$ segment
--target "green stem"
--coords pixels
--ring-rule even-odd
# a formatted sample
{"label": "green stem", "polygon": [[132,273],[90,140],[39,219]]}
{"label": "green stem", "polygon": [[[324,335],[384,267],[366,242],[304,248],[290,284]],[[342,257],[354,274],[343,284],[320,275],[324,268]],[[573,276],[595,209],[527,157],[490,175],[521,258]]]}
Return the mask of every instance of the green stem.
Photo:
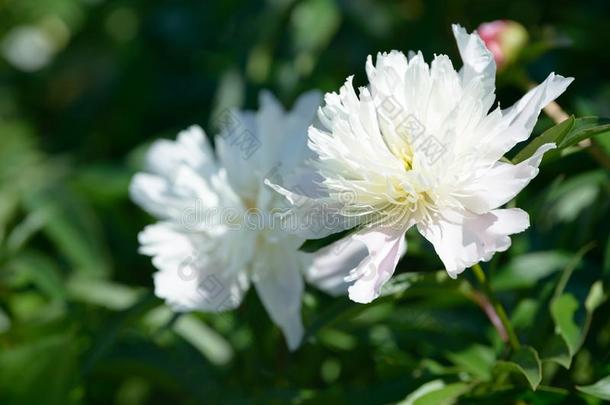
{"label": "green stem", "polygon": [[517,350],[521,347],[517,335],[516,335],[504,308],[500,302],[496,298],[492,290],[489,282],[481,266],[478,263],[471,267],[477,279],[483,288],[494,309],[504,328],[508,337],[508,342],[513,350]]}

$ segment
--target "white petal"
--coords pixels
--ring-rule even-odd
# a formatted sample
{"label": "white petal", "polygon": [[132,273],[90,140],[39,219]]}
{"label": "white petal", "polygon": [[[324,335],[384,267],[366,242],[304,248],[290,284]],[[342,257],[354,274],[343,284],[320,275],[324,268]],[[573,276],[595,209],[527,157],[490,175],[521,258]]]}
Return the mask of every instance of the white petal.
{"label": "white petal", "polygon": [[297,186],[297,193],[265,180],[265,184],[284,196],[288,202],[292,205],[290,208],[277,210],[275,214],[275,221],[281,227],[282,231],[298,236],[304,239],[319,239],[344,230],[347,230],[359,225],[358,219],[343,216],[341,212],[343,205],[339,202],[324,197],[320,198],[315,198],[309,197],[300,191],[304,190]]}
{"label": "white petal", "polygon": [[336,296],[345,294],[349,285],[345,280],[351,270],[357,267],[368,255],[368,250],[365,244],[351,237],[346,237],[324,248],[313,254],[313,261],[306,274],[307,281],[322,290],[331,295]]}
{"label": "white petal", "polygon": [[406,241],[404,236],[404,232],[396,232],[392,229],[382,230],[384,229],[377,230],[373,229],[360,232],[354,235],[354,239],[366,245],[368,252],[368,256],[354,269],[350,273],[346,280],[347,281],[357,280],[348,289],[350,299],[359,303],[368,303],[378,297],[382,287],[390,278],[394,272],[399,259],[406,249]]}
{"label": "white petal", "polygon": [[491,140],[483,139],[483,143],[491,142],[490,154],[489,158],[497,160],[519,142],[528,139],[536,123],[541,110],[552,101],[562,94],[574,79],[572,78],[567,78],[551,73],[545,81],[530,91],[511,107],[502,111],[502,117],[501,122],[497,125],[501,132],[494,131],[490,135]]}
{"label": "white petal", "polygon": [[292,110],[287,114],[285,124],[284,135],[279,153],[279,158],[283,171],[288,172],[292,171],[296,167],[303,164],[306,159],[312,157],[312,153],[307,146],[307,132],[308,128],[314,121],[316,117],[316,113],[322,99],[322,94],[318,91],[310,91],[301,95],[296,101]]}
{"label": "white petal", "polygon": [[154,216],[161,219],[179,218],[188,207],[193,205],[196,199],[194,196],[186,201],[174,194],[171,184],[163,177],[145,173],[137,173],[133,178],[130,184],[129,191],[131,199],[149,213]]}
{"label": "white petal", "polygon": [[270,267],[265,271],[256,270],[256,276],[253,281],[259,297],[273,322],[281,328],[285,337],[289,349],[294,350],[299,347],[304,333],[301,317],[301,303],[304,286],[303,279],[299,269],[299,261],[294,259],[293,254],[284,255],[280,247],[269,251],[261,261],[261,266],[265,264]]}
{"label": "white petal", "polygon": [[216,209],[228,209],[239,204],[234,193],[222,179],[222,172],[217,173],[206,179],[196,172],[194,168],[183,164],[174,169],[175,175],[174,180],[148,173],[137,173],[132,180],[129,190],[131,199],[152,215],[160,219],[170,219],[177,223],[187,226],[192,229],[208,224],[202,222],[198,223],[192,221],[198,218],[202,220],[205,215]]}
{"label": "white petal", "polygon": [[476,31],[469,35],[463,27],[454,24],[452,28],[464,66],[462,72],[461,71],[463,83],[467,84],[476,77],[483,81],[486,94],[493,93],[495,89],[495,84],[496,64],[492,53],[486,48],[484,43]]}
{"label": "white petal", "polygon": [[176,170],[181,166],[185,165],[192,168],[204,177],[208,176],[216,170],[216,165],[213,152],[204,131],[198,126],[192,126],[185,130],[180,132],[177,137],[177,141],[163,140],[159,140],[153,143],[146,156],[146,169],[152,173],[168,178],[173,178]]}
{"label": "white petal", "polygon": [[256,164],[256,156],[260,151],[262,144],[258,131],[256,114],[249,111],[226,111],[224,116],[227,123],[220,133],[215,139],[216,145],[216,151],[220,163],[226,170],[228,180],[232,187],[241,197],[252,201],[256,201],[258,190],[261,184],[260,171]]}
{"label": "white petal", "polygon": [[511,240],[508,235],[524,231],[529,227],[529,216],[524,210],[514,208],[494,210],[482,215],[463,217],[461,223],[455,222],[442,221],[432,224],[418,224],[418,230],[427,240],[431,242],[450,276],[455,277],[465,269],[481,261],[489,261],[494,253],[507,250],[511,244]]}
{"label": "white petal", "polygon": [[469,209],[477,213],[484,213],[488,211],[499,207],[511,200],[537,175],[539,171],[538,167],[545,152],[555,148],[555,144],[550,143],[541,145],[531,157],[515,165],[503,162],[497,162],[492,168],[487,171],[483,172],[478,180],[468,185],[463,192],[466,196],[460,197],[460,201]]}
{"label": "white petal", "polygon": [[243,274],[230,275],[220,273],[217,268],[208,262],[208,257],[200,255],[199,245],[203,245],[205,241],[195,234],[191,235],[176,230],[173,225],[165,223],[159,223],[147,227],[139,234],[140,252],[153,257],[153,265],[161,271],[154,274],[155,294],[166,301],[174,310],[183,311],[200,310],[210,312],[218,312],[235,308],[241,302],[244,292],[249,285]]}
{"label": "white petal", "polygon": [[[232,277],[222,276],[213,272],[203,272],[192,278],[188,275],[190,270],[182,270],[186,276],[177,271],[160,271],[154,274],[155,295],[164,300],[174,311],[186,312],[195,310],[209,312],[222,312],[234,309],[241,303],[245,291],[248,285],[247,277],[242,274]],[[184,266],[188,266],[185,262]]]}

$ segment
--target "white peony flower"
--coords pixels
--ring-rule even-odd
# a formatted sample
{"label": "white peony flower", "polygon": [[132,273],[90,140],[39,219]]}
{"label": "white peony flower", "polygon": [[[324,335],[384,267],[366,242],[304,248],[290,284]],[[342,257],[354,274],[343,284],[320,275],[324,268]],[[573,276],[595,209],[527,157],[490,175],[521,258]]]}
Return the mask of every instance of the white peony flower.
{"label": "white peony flower", "polygon": [[[476,263],[489,260],[495,252],[504,251],[512,244],[509,235],[524,231],[529,225],[529,214],[518,208],[499,209],[517,195],[538,172],[538,167],[544,153],[556,145],[549,143],[540,146],[532,157],[518,164],[503,160],[503,155],[530,135],[541,109],[564,91],[573,79],[552,74],[541,84],[508,109],[493,108],[496,66],[492,54],[485,46],[477,33],[468,34],[462,27],[454,25],[453,30],[464,65],[460,71],[456,71],[447,55],[437,55],[429,66],[420,53],[410,53],[409,57],[398,51],[378,54],[375,65],[369,55],[366,68],[369,85],[354,92],[351,76],[338,93],[325,94],[325,106],[318,111],[322,127],[309,129],[309,147],[317,154],[310,167],[321,179],[316,193],[298,193],[267,182],[293,202],[298,199],[302,202],[294,211],[298,218],[314,206],[341,207],[340,214],[345,221],[335,231],[359,224],[351,240],[366,246],[370,254],[345,277],[347,282],[354,282],[349,288],[350,299],[364,304],[378,297],[381,287],[391,277],[405,245],[404,233],[413,226],[433,245],[450,276],[454,277]],[[321,232],[307,237],[323,237],[329,232]]]}
{"label": "white peony flower", "polygon": [[129,189],[133,200],[161,221],[140,232],[141,253],[151,256],[154,265],[159,271],[154,275],[155,293],[178,311],[195,310],[217,312],[238,307],[251,282],[271,318],[283,331],[290,349],[298,347],[304,333],[300,314],[303,289],[303,274],[323,289],[331,292],[339,292],[343,280],[334,275],[345,258],[360,261],[366,254],[365,250],[327,248],[315,256],[297,250],[305,239],[286,232],[282,223],[276,223],[277,214],[286,204],[283,198],[262,183],[265,177],[277,178],[301,164],[308,153],[306,132],[320,103],[320,95],[315,91],[300,96],[292,112],[286,112],[270,94],[262,93],[260,98],[261,108],[259,112],[237,112],[224,114],[223,119],[224,130],[216,139],[216,158],[202,130],[196,125],[180,133],[176,141],[160,140],[153,144],[147,155],[147,173],[137,173]]}

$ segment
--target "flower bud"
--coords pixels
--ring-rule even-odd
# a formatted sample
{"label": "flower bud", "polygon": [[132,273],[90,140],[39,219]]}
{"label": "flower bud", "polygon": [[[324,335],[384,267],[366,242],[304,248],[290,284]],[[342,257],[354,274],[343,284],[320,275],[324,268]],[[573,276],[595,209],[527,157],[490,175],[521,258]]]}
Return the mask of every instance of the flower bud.
{"label": "flower bud", "polygon": [[519,23],[511,20],[498,20],[482,24],[476,29],[486,46],[493,54],[499,71],[516,60],[519,54],[526,44],[528,40],[528,34],[526,29]]}

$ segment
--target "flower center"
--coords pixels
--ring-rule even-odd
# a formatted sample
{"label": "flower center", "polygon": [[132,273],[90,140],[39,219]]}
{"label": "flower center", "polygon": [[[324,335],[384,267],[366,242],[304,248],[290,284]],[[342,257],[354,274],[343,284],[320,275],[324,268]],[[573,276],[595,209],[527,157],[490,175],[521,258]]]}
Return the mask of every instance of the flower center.
{"label": "flower center", "polygon": [[405,145],[401,147],[396,155],[401,161],[403,164],[406,170],[412,170],[413,158],[413,152],[411,147],[409,143],[405,143]]}
{"label": "flower center", "polygon": [[242,201],[243,204],[247,211],[248,210],[253,210],[257,209],[256,203],[254,200],[246,198],[243,198]]}

